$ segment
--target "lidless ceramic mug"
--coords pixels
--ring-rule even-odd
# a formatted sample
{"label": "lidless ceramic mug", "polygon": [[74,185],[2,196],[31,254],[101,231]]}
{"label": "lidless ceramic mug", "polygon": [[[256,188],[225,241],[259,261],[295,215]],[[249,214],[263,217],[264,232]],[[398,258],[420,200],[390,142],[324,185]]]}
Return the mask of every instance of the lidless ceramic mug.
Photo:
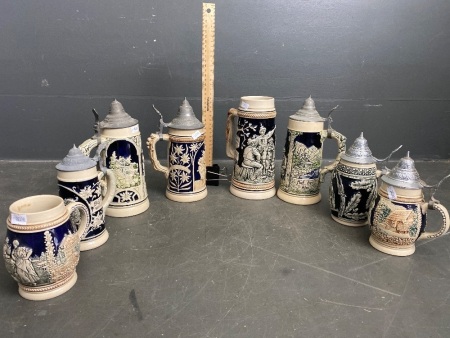
{"label": "lidless ceramic mug", "polygon": [[82,203],[72,202],[65,206],[62,197],[51,195],[38,195],[21,199],[11,204],[7,221],[7,231],[3,249],[3,256],[7,270],[18,283],[20,296],[30,300],[43,300],[53,298],[67,292],[76,282],[77,278],[76,267],[78,263],[80,254],[80,240],[88,224],[88,210]]}
{"label": "lidless ceramic mug", "polygon": [[[275,169],[274,161],[275,157],[275,119],[276,115],[274,98],[266,96],[242,96],[238,109],[231,108],[228,113],[226,132],[226,148],[227,156],[234,160],[234,165],[233,174],[231,182],[230,191],[233,195],[246,199],[259,200],[269,198],[274,196],[276,192],[274,175]],[[231,132],[233,128],[235,118],[237,118],[236,135],[233,142],[233,136]]]}

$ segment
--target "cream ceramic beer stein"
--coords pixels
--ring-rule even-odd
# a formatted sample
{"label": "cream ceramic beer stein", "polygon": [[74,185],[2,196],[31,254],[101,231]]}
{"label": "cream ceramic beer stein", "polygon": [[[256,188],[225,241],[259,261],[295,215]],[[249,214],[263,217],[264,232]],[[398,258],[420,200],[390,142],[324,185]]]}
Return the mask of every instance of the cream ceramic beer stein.
{"label": "cream ceramic beer stein", "polygon": [[[290,116],[288,123],[288,130],[284,150],[284,155],[281,170],[281,180],[277,195],[282,200],[293,204],[306,205],[317,203],[321,200],[320,185],[324,175],[335,168],[341,156],[346,150],[345,137],[330,127],[324,130],[324,122],[326,119],[321,117],[317,111],[313,100],[310,96],[304,103],[303,107],[295,114]],[[338,153],[334,163],[321,169],[322,159],[323,143],[326,138],[331,138],[336,140],[338,144]]]}
{"label": "cream ceramic beer stein", "polygon": [[[381,184],[378,191],[378,195],[370,212],[370,225],[371,235],[369,241],[374,248],[385,253],[397,256],[407,256],[415,253],[415,244],[416,240],[439,237],[446,233],[449,227],[449,215],[447,209],[432,197],[429,202],[425,202],[422,190],[427,185],[420,178],[413,161],[409,156],[409,151],[407,156],[401,159],[397,165],[387,174],[381,177]],[[440,229],[435,232],[425,232],[427,213],[429,209],[438,211],[442,217],[443,223]]]}
{"label": "cream ceramic beer stein", "polygon": [[[205,139],[203,124],[195,116],[192,108],[187,100],[185,99],[179,109],[177,117],[173,119],[170,123],[164,123],[161,114],[155,109],[161,117],[160,122],[160,132],[151,134],[147,141],[147,146],[149,150],[149,156],[155,170],[163,172],[167,180],[166,197],[171,200],[179,202],[191,202],[201,200],[207,196],[206,181],[206,166],[204,157],[205,149],[204,139]],[[162,166],[158,159],[155,148],[156,143],[160,140],[168,141],[168,166]],[[162,134],[162,128],[165,126],[169,128],[168,134]]]}
{"label": "cream ceramic beer stein", "polygon": [[[227,155],[234,160],[234,166],[230,189],[230,192],[234,195],[246,199],[259,200],[269,198],[275,195],[274,164],[275,154],[275,120],[276,114],[274,102],[274,98],[265,96],[245,96],[240,98],[240,104],[238,109],[229,109],[226,130],[226,149]],[[237,121],[236,136],[233,143],[232,132],[234,120],[237,116]]]}
{"label": "cream ceramic beer stein", "polygon": [[84,204],[77,202],[72,202],[66,205],[61,197],[50,195],[38,195],[21,199],[11,204],[7,221],[7,229],[5,242],[3,246],[3,256],[7,270],[18,283],[19,287],[19,294],[23,297],[30,300],[45,300],[61,295],[70,289],[76,282],[77,278],[76,267],[78,263],[80,254],[80,240],[88,224],[88,211]]}
{"label": "cream ceramic beer stein", "polygon": [[388,160],[401,146],[396,149],[387,157],[383,159],[378,159],[373,156],[367,142],[362,133],[342,156],[338,164],[332,172],[331,181],[329,188],[329,199],[331,211],[331,217],[337,222],[349,226],[362,226],[368,223],[368,211],[374,200],[377,195],[377,178],[386,173],[386,169],[382,170],[377,169],[376,163]]}
{"label": "cream ceramic beer stein", "polygon": [[96,115],[96,123],[94,127],[96,133],[92,138],[87,140],[78,147],[88,156],[93,149],[101,144],[104,149],[101,153],[101,159],[107,168],[112,170],[116,178],[115,196],[109,205],[106,209],[106,215],[114,217],[127,217],[136,215],[141,213],[148,209],[149,203],[146,185],[141,137],[138,121],[125,112],[121,103],[114,99],[111,105],[109,113],[102,122],[98,122],[98,115],[94,112]]}
{"label": "cream ceramic beer stein", "polygon": [[[59,196],[63,198],[66,202],[74,201],[83,203],[87,208],[89,212],[89,221],[85,231],[82,236],[80,250],[83,251],[97,248],[106,242],[109,236],[105,226],[105,211],[108,206],[114,197],[116,182],[113,171],[105,168],[101,171],[97,171],[97,161],[85,156],[80,149],[74,146],[69,152],[67,156],[56,166],[59,191]],[[102,189],[103,178],[105,178],[107,187],[105,196],[103,196]]]}

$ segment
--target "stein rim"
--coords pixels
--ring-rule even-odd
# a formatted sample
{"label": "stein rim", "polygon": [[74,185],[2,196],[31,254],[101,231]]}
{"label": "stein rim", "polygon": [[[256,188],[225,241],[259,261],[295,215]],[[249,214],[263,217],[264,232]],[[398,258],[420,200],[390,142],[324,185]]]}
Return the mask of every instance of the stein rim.
{"label": "stein rim", "polygon": [[[56,219],[65,218],[66,214],[66,208],[64,204],[64,200],[60,197],[55,195],[35,195],[20,199],[12,203],[9,208],[9,216],[8,220],[14,228],[17,227],[25,227],[29,225],[37,225],[41,224],[44,225]],[[12,219],[18,217],[22,217],[20,223]]]}

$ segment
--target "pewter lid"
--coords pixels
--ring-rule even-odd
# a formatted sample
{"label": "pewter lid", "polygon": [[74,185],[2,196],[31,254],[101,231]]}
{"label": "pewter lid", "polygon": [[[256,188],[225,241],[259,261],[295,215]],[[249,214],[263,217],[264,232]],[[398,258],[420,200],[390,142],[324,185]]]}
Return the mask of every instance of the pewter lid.
{"label": "pewter lid", "polygon": [[295,114],[290,116],[291,119],[296,120],[310,122],[322,122],[326,120],[326,119],[321,117],[316,109],[314,100],[310,97],[305,100],[302,108],[298,110]]}
{"label": "pewter lid", "polygon": [[74,145],[69,151],[65,158],[58,164],[56,165],[56,169],[61,171],[70,172],[79,171],[89,169],[97,165],[96,161],[83,154],[81,150]]}
{"label": "pewter lid", "polygon": [[363,164],[369,164],[376,163],[377,159],[372,156],[372,153],[368,146],[368,142],[363,136],[363,132],[361,132],[360,136],[356,139],[352,145],[346,151],[342,156],[342,159],[352,163]]}
{"label": "pewter lid", "polygon": [[167,127],[171,128],[184,130],[199,129],[203,128],[204,124],[196,118],[192,108],[189,103],[185,97],[182,104],[179,108],[178,114],[171,122],[167,124]]}
{"label": "pewter lid", "polygon": [[425,186],[425,183],[421,180],[417,171],[415,168],[414,160],[409,156],[409,152],[408,150],[406,157],[401,158],[395,167],[385,175],[381,177],[381,180],[390,185],[401,188],[410,189],[420,189]]}
{"label": "pewter lid", "polygon": [[138,124],[138,120],[133,118],[127,113],[125,111],[122,105],[119,101],[115,100],[111,104],[109,113],[104,120],[99,123],[99,128],[114,129],[125,128],[133,126]]}

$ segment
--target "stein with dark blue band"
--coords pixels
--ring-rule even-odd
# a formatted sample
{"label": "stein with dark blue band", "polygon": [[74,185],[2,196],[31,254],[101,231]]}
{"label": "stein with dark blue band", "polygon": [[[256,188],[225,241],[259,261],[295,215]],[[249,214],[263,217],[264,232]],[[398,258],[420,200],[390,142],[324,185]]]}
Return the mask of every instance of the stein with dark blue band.
{"label": "stein with dark blue band", "polygon": [[338,164],[332,172],[329,190],[329,197],[331,212],[331,217],[338,223],[349,226],[363,226],[367,224],[368,220],[368,212],[377,195],[378,184],[377,179],[386,173],[387,169],[379,170],[377,168],[376,163],[388,160],[392,154],[398,150],[401,146],[394,150],[389,156],[384,159],[378,159],[373,156],[367,142],[362,133],[347,150],[342,156]]}
{"label": "stein with dark blue band", "polygon": [[[115,195],[115,176],[112,170],[104,168],[104,171],[97,171],[97,162],[83,154],[80,149],[74,146],[69,152],[67,156],[56,166],[59,191],[59,196],[63,198],[66,202],[74,201],[83,203],[87,208],[89,212],[89,222],[88,226],[83,234],[80,249],[82,251],[93,249],[98,247],[105,243],[109,236],[105,226],[105,212]],[[106,188],[106,194],[103,193]]]}
{"label": "stein with dark blue band", "polygon": [[[112,170],[116,178],[115,194],[112,201],[106,209],[106,215],[114,217],[127,217],[139,214],[147,210],[149,206],[149,203],[145,179],[144,162],[138,121],[126,113],[121,103],[115,99],[111,104],[109,113],[102,122],[97,121],[94,127],[96,134],[89,139],[82,143],[79,147],[85,155],[89,155],[93,148],[98,147],[102,147],[101,156],[101,160],[107,168]],[[99,117],[94,110],[97,118]]]}
{"label": "stein with dark blue band", "polygon": [[[269,198],[274,196],[276,192],[275,185],[275,131],[276,127],[275,122],[276,113],[275,108],[274,98],[266,96],[245,96],[241,98],[238,109],[231,108],[228,113],[226,132],[226,148],[227,156],[234,160],[233,174],[231,182],[230,191],[235,196],[246,199],[259,200]],[[237,130],[233,141],[232,129]]]}
{"label": "stein with dark blue band", "polygon": [[[206,179],[205,144],[204,145],[205,134],[202,122],[197,119],[188,101],[185,99],[179,109],[177,116],[169,123],[164,123],[161,114],[160,127],[160,132],[151,134],[147,141],[150,159],[155,170],[163,172],[167,180],[166,197],[171,200],[179,202],[192,202],[200,200],[207,196]],[[158,159],[155,148],[156,144],[159,140],[168,141],[168,166],[162,166]],[[162,127],[169,127],[168,134],[162,134]]]}
{"label": "stein with dark blue band", "polygon": [[[328,172],[334,169],[346,148],[345,142],[346,138],[341,134],[330,128],[324,129],[324,123],[326,119],[321,117],[315,108],[315,104],[310,96],[305,102],[302,108],[295,114],[290,116],[288,124],[288,130],[285,144],[283,160],[281,170],[281,180],[277,195],[281,199],[292,204],[307,205],[317,203],[321,200],[320,185],[324,175]],[[336,140],[338,144],[338,153],[334,163],[321,169],[323,148],[323,143],[326,138],[331,138]]]}
{"label": "stein with dark blue band", "polygon": [[[17,282],[19,286],[19,294],[23,297],[30,300],[44,300],[58,296],[68,291],[76,283],[77,277],[76,268],[80,255],[80,240],[87,226],[88,218],[88,211],[84,204],[77,202],[71,202],[66,205],[61,197],[52,195],[38,195],[21,199],[11,204],[7,221],[7,228],[5,241],[3,247],[3,256],[7,271]],[[75,217],[75,211],[79,216]]]}

